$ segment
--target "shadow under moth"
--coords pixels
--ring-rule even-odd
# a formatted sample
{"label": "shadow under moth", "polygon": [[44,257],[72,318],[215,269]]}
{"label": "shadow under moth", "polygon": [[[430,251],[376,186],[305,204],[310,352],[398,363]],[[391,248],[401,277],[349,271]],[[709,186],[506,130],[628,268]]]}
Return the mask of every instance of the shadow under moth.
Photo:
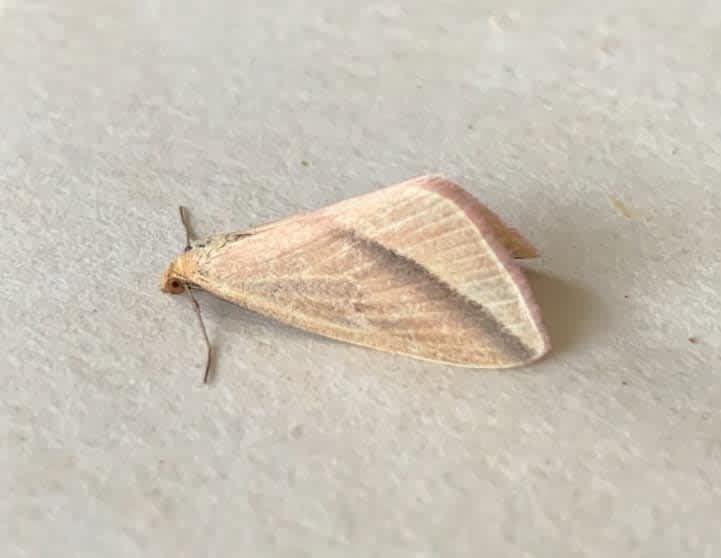
{"label": "shadow under moth", "polygon": [[[480,368],[506,368],[524,365],[543,357],[550,349],[550,342],[528,283],[514,259],[537,257],[537,251],[516,231],[460,187],[440,176],[424,176],[318,210],[239,232],[192,240],[184,213],[180,210],[189,235],[185,252],[174,259],[162,275],[161,289],[177,295],[197,288],[290,325],[337,340],[379,350],[457,366]],[[211,353],[208,342],[207,383]]]}

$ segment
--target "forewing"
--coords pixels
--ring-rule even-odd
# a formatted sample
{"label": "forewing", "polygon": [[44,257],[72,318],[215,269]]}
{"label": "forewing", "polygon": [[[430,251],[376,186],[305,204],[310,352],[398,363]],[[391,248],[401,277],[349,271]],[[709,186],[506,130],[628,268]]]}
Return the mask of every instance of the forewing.
{"label": "forewing", "polygon": [[549,345],[525,281],[501,242],[510,240],[528,254],[530,245],[461,189],[439,178],[419,179],[254,230],[252,235],[197,251],[197,283],[218,295],[295,326],[336,339],[410,356],[468,366],[487,367],[509,367],[532,361],[547,351]]}

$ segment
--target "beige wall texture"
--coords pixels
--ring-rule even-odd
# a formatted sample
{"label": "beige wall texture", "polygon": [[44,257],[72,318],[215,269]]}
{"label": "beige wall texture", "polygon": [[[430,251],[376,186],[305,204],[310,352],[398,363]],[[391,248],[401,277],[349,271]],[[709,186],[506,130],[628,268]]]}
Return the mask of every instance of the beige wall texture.
{"label": "beige wall texture", "polygon": [[[2,557],[180,557],[717,557],[721,549],[721,5],[717,0],[654,0],[240,1],[1,0],[0,5],[0,369]],[[555,344],[554,352],[538,365],[515,371],[471,371],[405,359],[317,338],[203,295],[199,297],[218,355],[215,383],[202,387],[203,344],[189,301],[158,292],[159,273],[185,243],[175,207],[189,205],[200,233],[230,231],[320,206],[430,171],[447,174],[524,232],[542,252],[529,275]]]}

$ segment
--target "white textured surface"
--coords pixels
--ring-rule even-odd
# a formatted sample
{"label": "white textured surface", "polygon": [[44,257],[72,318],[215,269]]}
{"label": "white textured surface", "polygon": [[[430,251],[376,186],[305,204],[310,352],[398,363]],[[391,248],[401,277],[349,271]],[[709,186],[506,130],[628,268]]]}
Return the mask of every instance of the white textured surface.
{"label": "white textured surface", "polygon": [[[0,4],[0,148],[2,431],[3,557],[391,556],[721,556],[721,72],[721,3],[699,0],[360,2],[330,0],[174,2],[3,0]],[[190,305],[157,291],[158,274],[184,243],[175,208],[181,202],[191,206],[199,232],[224,232],[321,205],[429,171],[446,173],[523,230],[544,254],[532,278],[557,348],[550,358],[527,370],[499,373],[447,368],[341,345],[277,325],[206,296],[200,301],[219,354],[217,383],[200,387],[203,347]],[[613,209],[613,198],[629,207],[633,220]]]}

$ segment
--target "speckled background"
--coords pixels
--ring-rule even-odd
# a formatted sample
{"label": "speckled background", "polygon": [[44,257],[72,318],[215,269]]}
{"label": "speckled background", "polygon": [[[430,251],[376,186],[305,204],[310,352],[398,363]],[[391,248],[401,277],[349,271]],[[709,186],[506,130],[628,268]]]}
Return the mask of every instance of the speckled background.
{"label": "speckled background", "polygon": [[[344,0],[238,1],[0,0],[0,298],[2,528],[3,557],[142,557],[311,556],[715,557],[721,555],[721,83],[721,4],[714,0],[479,0],[353,2]],[[200,301],[218,351],[217,381],[207,388],[200,385],[204,349],[189,301],[159,293],[158,274],[184,243],[175,206],[186,203],[202,233],[229,231],[322,205],[427,172],[444,172],[524,231],[543,253],[530,276],[556,345],[553,354],[537,366],[517,371],[470,371],[414,361],[336,343],[290,329],[203,295]]]}

